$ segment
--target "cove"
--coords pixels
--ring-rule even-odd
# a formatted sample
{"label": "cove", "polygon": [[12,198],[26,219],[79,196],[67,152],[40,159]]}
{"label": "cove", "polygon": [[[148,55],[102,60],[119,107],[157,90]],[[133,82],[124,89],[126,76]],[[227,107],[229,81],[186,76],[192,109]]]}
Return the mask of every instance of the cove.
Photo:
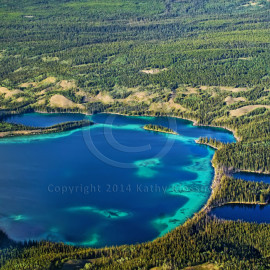
{"label": "cove", "polygon": [[240,220],[248,222],[266,223],[270,223],[270,206],[250,205],[244,205],[239,204],[235,205],[227,205],[216,208],[213,209],[211,213],[219,218],[229,220]]}
{"label": "cove", "polygon": [[239,172],[233,174],[234,178],[239,178],[248,181],[259,182],[263,182],[269,184],[270,184],[270,175],[255,173]]}
{"label": "cove", "polygon": [[[210,187],[214,172],[210,162],[215,151],[209,147],[196,144],[195,140],[202,136],[212,137],[224,142],[235,142],[233,134],[223,129],[193,126],[192,122],[180,119],[161,117],[134,117],[106,114],[87,116],[80,114],[44,114],[33,113],[11,117],[6,121],[33,126],[48,126],[67,121],[92,119],[97,125],[65,133],[9,138],[0,140],[0,189],[0,226],[13,240],[42,239],[76,245],[100,247],[107,245],[132,244],[152,240],[168,232],[183,223],[205,204],[211,192]],[[166,126],[177,131],[177,135],[145,131],[142,127],[148,123]]]}

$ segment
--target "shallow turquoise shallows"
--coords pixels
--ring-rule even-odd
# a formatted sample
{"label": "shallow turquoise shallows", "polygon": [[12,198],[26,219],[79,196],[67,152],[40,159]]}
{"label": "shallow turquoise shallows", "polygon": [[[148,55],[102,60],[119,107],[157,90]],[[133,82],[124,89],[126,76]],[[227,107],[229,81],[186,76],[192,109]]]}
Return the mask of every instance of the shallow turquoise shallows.
{"label": "shallow turquoise shallows", "polygon": [[[234,142],[233,134],[222,129],[193,126],[191,122],[172,118],[131,117],[103,114],[88,116],[77,114],[41,114],[33,113],[11,118],[7,121],[34,126],[49,126],[61,122],[84,119],[91,119],[98,124],[66,133],[4,139],[0,140],[0,189],[0,227],[5,230],[12,239],[19,240],[33,239],[37,240],[44,239],[86,246],[99,246],[136,243],[151,240],[168,232],[189,218],[205,204],[210,194],[210,187],[213,176],[211,161],[214,150],[206,146],[196,144],[195,139],[204,136],[215,138],[224,142]],[[166,134],[143,130],[142,126],[149,123],[164,125],[176,130],[180,135]]]}

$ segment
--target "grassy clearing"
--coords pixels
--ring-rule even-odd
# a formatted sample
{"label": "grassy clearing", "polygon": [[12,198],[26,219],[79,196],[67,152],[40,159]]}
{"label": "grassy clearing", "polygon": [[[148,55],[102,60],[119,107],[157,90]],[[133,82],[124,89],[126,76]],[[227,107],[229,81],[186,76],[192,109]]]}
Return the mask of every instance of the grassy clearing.
{"label": "grassy clearing", "polygon": [[22,91],[18,90],[9,90],[8,88],[4,87],[0,87],[0,94],[2,94],[6,97],[4,98],[10,98],[14,96],[15,95],[22,93]]}
{"label": "grassy clearing", "polygon": [[226,102],[226,105],[231,105],[235,103],[242,102],[240,101],[245,102],[246,100],[246,98],[242,97],[232,98],[234,97],[229,96],[227,97],[226,97],[224,101]]}
{"label": "grassy clearing", "polygon": [[235,117],[239,117],[249,113],[250,112],[258,108],[265,108],[270,109],[270,106],[268,105],[250,105],[246,106],[233,110],[230,111],[230,115]]}
{"label": "grassy clearing", "polygon": [[189,267],[184,268],[183,270],[217,270],[221,269],[215,264],[211,263],[206,263],[201,265]]}
{"label": "grassy clearing", "polygon": [[84,106],[80,104],[77,104],[73,102],[65,97],[59,94],[55,94],[57,95],[53,95],[50,99],[50,106],[54,108],[66,108],[68,109],[77,107],[78,108],[84,109]]}

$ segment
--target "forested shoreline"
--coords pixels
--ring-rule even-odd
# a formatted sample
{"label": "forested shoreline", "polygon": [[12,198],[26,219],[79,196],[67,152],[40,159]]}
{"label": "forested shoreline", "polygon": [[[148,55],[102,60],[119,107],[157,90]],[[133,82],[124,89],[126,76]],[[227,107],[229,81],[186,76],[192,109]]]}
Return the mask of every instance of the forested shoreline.
{"label": "forested shoreline", "polygon": [[[10,248],[5,251],[5,255],[2,260],[2,269],[16,269],[18,263],[22,265],[23,269],[37,269],[32,267],[38,267],[38,265],[52,269],[58,269],[71,260],[75,260],[85,265],[84,269],[133,269],[141,266],[149,269],[157,266],[161,269],[167,268],[172,269],[206,263],[213,263],[221,269],[235,269],[235,267],[242,269],[268,269],[268,259],[262,259],[260,254],[267,252],[266,249],[270,243],[261,241],[261,250],[254,254],[253,245],[250,241],[248,247],[241,251],[247,238],[254,234],[255,229],[257,237],[263,239],[265,236],[265,232],[270,231],[270,225],[263,224],[249,223],[238,221],[223,221],[211,216],[211,208],[231,203],[252,204],[260,204],[264,205],[269,202],[270,194],[270,185],[262,183],[257,183],[234,178],[230,176],[235,169],[233,166],[227,167],[223,164],[223,155],[219,156],[218,151],[222,152],[224,148],[233,144],[224,144],[214,139],[203,138],[199,138],[198,143],[202,143],[218,149],[213,159],[213,163],[216,168],[216,174],[212,194],[207,204],[202,211],[195,215],[183,225],[167,235],[152,242],[130,246],[124,246],[99,249],[76,248],[62,244],[57,244],[46,242],[30,242],[26,244],[15,243],[11,241],[5,235],[2,243],[12,243]],[[233,234],[238,235],[237,228],[246,227],[245,234],[242,239],[234,238],[237,243],[238,247],[234,247],[235,251],[229,255],[223,256],[221,250],[228,249],[233,247],[231,241],[226,245],[226,238],[219,239],[219,230],[226,227]],[[178,236],[179,230],[181,236],[179,240],[182,246],[182,241],[192,241],[204,247],[203,249],[199,248],[196,256],[193,252],[194,246],[185,245],[185,250],[191,248],[190,253],[183,253],[183,247],[175,246],[170,246],[171,240]],[[215,239],[217,247],[222,242],[222,249],[218,248],[209,253],[207,252],[210,239],[212,239],[216,233]],[[47,249],[47,262],[39,256]],[[202,238],[201,233],[204,230],[209,231],[209,236]],[[145,248],[154,250],[156,256],[148,252],[144,252]],[[181,256],[168,260],[167,257],[171,257],[175,252]],[[156,242],[163,252],[156,253]],[[27,254],[19,255],[24,249]],[[150,255],[153,259],[148,261]],[[237,142],[241,145],[242,141]],[[208,226],[212,227],[211,231]]]}
{"label": "forested shoreline", "polygon": [[[269,202],[269,185],[232,178],[233,171],[246,171],[270,174],[270,68],[270,19],[269,14],[270,2],[265,0],[246,1],[197,0],[182,1],[164,0],[112,0],[68,0],[62,1],[2,0],[0,7],[0,133],[30,132],[36,129],[20,125],[12,125],[4,121],[6,116],[34,112],[71,112],[93,114],[103,112],[142,116],[164,116],[188,119],[199,125],[225,128],[234,132],[238,142],[227,144],[208,138],[201,138],[196,142],[213,147],[216,151],[212,162],[216,172],[212,187],[212,193],[206,206],[185,223],[166,235],[151,242],[98,249],[77,247],[47,241],[18,243],[9,239],[5,233],[0,232],[0,269],[6,270],[19,269],[60,269],[71,260],[82,264],[81,269],[143,269],[147,270],[178,269],[208,263],[221,270],[250,269],[259,270],[270,269],[270,225],[218,219],[211,214],[211,208],[230,203],[265,204]],[[93,124],[79,121],[46,128],[39,132],[60,132]]]}
{"label": "forested shoreline", "polygon": [[20,124],[15,124],[4,122],[0,122],[0,139],[3,138],[9,137],[37,135],[47,134],[54,133],[59,133],[73,130],[93,125],[94,124],[92,121],[86,120],[82,120],[80,121],[76,121],[66,122],[47,127],[35,127],[27,126]]}
{"label": "forested shoreline", "polygon": [[148,124],[143,127],[146,130],[158,132],[172,134],[177,135],[178,133],[172,129],[170,129],[170,128],[159,125]]}

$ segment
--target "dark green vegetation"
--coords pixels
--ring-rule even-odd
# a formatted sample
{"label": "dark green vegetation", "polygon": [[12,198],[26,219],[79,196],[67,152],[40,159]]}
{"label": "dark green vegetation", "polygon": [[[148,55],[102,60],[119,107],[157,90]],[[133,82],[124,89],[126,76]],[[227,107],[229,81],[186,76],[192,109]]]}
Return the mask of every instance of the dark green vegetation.
{"label": "dark green vegetation", "polygon": [[[227,115],[228,110],[222,109],[224,93],[216,96],[204,90],[197,95],[188,93],[183,85],[196,86],[206,85],[219,86],[253,87],[260,84],[260,89],[269,87],[269,35],[269,1],[259,0],[251,2],[245,0],[229,1],[199,0],[177,1],[169,0],[139,1],[131,0],[97,1],[93,0],[61,1],[51,0],[42,2],[33,0],[11,1],[2,0],[0,10],[0,86],[20,90],[11,94],[1,94],[1,107],[14,110],[19,107],[26,109],[30,107],[41,110],[60,110],[57,106],[50,102],[51,97],[59,93],[76,104],[81,103],[84,107],[68,106],[70,110],[104,111],[107,107],[129,113],[161,113],[163,109],[149,107],[150,102],[156,104],[166,102],[175,97],[175,101],[188,110],[187,115],[192,114],[201,121],[210,122],[213,118]],[[126,98],[133,97],[134,91],[144,91],[149,99],[126,102]],[[269,94],[255,90],[247,99],[247,104]],[[118,99],[118,103],[110,104],[101,97],[96,98],[99,92],[106,92],[114,99]],[[70,84],[61,83],[66,79]],[[176,113],[180,107],[174,107]]]}
{"label": "dark green vegetation", "polygon": [[175,131],[167,127],[162,126],[160,125],[148,124],[143,127],[145,130],[149,130],[158,132],[167,133],[174,134],[178,134]]}
{"label": "dark green vegetation", "polygon": [[[244,0],[188,0],[184,1],[162,0],[100,0],[59,0],[38,1],[32,0],[0,0],[0,105],[7,113],[33,110],[52,111],[82,111],[99,112],[106,111],[137,115],[172,115],[195,120],[199,124],[222,126],[235,130],[239,142],[222,146],[219,142],[200,140],[217,148],[213,163],[219,171],[219,181],[215,186],[220,189],[213,197],[216,203],[221,204],[238,201],[245,202],[267,202],[270,188],[264,184],[246,182],[225,176],[227,171],[240,170],[270,172],[269,154],[270,132],[269,120],[270,116],[270,68],[269,1],[261,0],[248,1]],[[169,234],[151,243],[96,250],[78,248],[57,244],[43,243],[16,244],[1,235],[1,269],[54,269],[69,258],[98,258],[87,269],[148,269],[161,265],[165,269],[175,269],[211,261],[222,269],[269,269],[270,226],[238,222],[220,221],[208,215],[206,210]],[[1,132],[28,128],[1,123]]]}
{"label": "dark green vegetation", "polygon": [[84,269],[150,269],[156,266],[164,267],[162,269],[178,269],[190,265],[195,265],[207,262],[212,262],[217,265],[220,269],[244,269],[248,270],[253,269],[269,269],[270,226],[265,224],[254,224],[241,222],[227,221],[220,221],[210,216],[204,214],[200,214],[165,236],[150,243],[141,244],[133,246],[126,246],[107,248],[101,250],[85,249],[43,242],[25,244],[24,248],[18,245],[2,251],[2,269],[60,269],[62,264],[70,259],[91,259],[92,263],[88,263]]}
{"label": "dark green vegetation", "polygon": [[204,144],[216,149],[218,149],[222,147],[223,146],[225,145],[221,142],[215,139],[206,137],[200,137],[196,142],[200,144]]}
{"label": "dark green vegetation", "polygon": [[17,131],[20,130],[30,130],[34,128],[27,126],[25,126],[25,125],[9,123],[3,121],[1,122],[0,123],[1,132]]}
{"label": "dark green vegetation", "polygon": [[217,160],[219,164],[227,167],[231,167],[245,171],[262,172],[270,172],[270,147],[269,140],[265,142],[247,143],[236,143],[227,145],[220,149],[216,154],[214,160]]}
{"label": "dark green vegetation", "polygon": [[75,121],[58,124],[49,127],[39,128],[33,127],[17,124],[13,124],[4,122],[0,122],[0,127],[1,131],[0,133],[0,137],[7,137],[23,135],[36,135],[52,133],[56,133],[73,130],[76,129],[92,125],[94,124],[93,122],[86,120],[82,120],[80,121]]}
{"label": "dark green vegetation", "polygon": [[[2,0],[0,12],[1,16],[1,59],[0,78],[3,86],[16,87],[21,83],[41,80],[49,75],[67,79],[76,79],[78,86],[93,92],[103,89],[112,91],[115,85],[130,87],[153,85],[159,85],[164,88],[176,88],[178,84],[245,86],[261,84],[269,86],[269,21],[268,12],[269,2],[264,0],[254,1],[257,5],[249,5],[250,1],[238,0],[234,1],[194,0],[180,2],[169,0],[140,1],[130,0],[97,1],[93,0],[61,1],[51,0],[42,2],[33,0],[12,1]],[[139,72],[147,68],[168,68],[154,76]]]}
{"label": "dark green vegetation", "polygon": [[270,197],[270,185],[268,184],[242,180],[240,179],[234,179],[233,177],[229,177],[224,175],[221,180],[219,184],[219,188],[214,189],[214,192],[211,198],[211,206],[219,206],[223,204],[230,203],[237,203],[258,204],[268,204]]}

